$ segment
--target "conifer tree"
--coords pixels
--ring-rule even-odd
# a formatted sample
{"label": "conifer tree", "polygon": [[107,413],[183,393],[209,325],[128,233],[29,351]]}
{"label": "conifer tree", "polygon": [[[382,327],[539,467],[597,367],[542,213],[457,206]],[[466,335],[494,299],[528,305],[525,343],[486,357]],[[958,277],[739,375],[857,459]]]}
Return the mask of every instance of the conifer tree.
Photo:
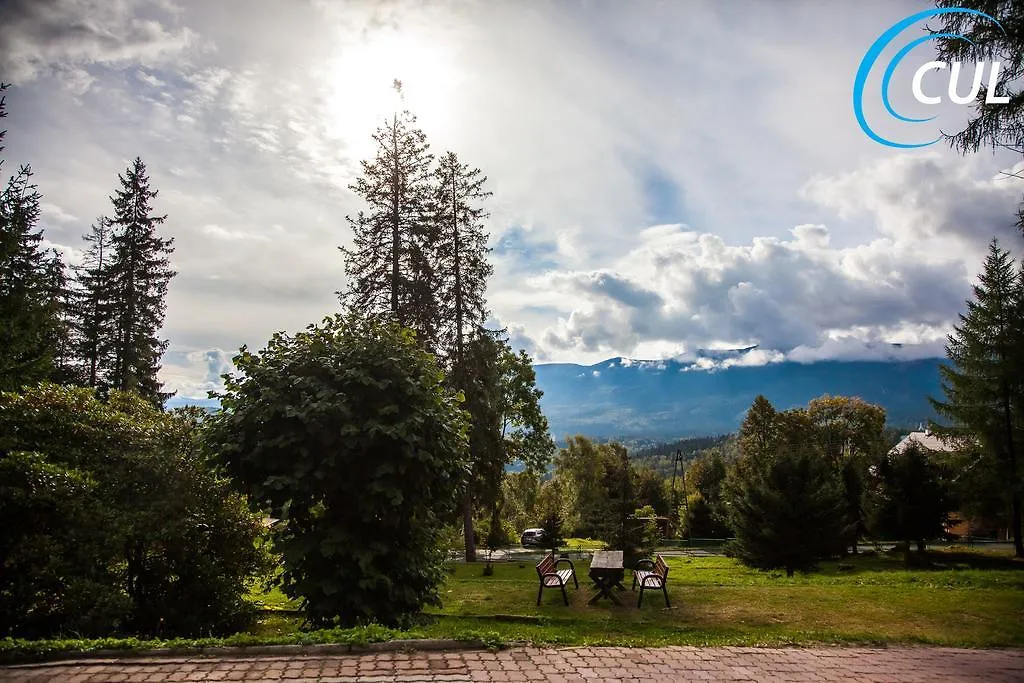
{"label": "conifer tree", "polygon": [[973,288],[973,300],[967,300],[967,313],[960,315],[960,323],[949,336],[946,351],[950,364],[940,367],[945,401],[930,399],[938,413],[952,421],[952,427],[934,426],[936,432],[949,436],[964,437],[979,442],[983,460],[979,464],[994,471],[998,481],[1004,482],[1016,557],[1024,557],[1024,540],[1021,535],[1024,470],[1020,464],[1024,424],[1024,286],[1011,255],[993,238],[979,281]]}
{"label": "conifer tree", "polygon": [[[33,384],[51,375],[57,335],[53,309],[48,300],[47,278],[49,263],[42,246],[43,232],[38,226],[41,196],[31,181],[32,173],[30,166],[23,165],[0,192],[0,390],[16,390],[27,384]],[[0,82],[0,118],[6,117],[5,98],[2,94],[8,86]],[[7,131],[0,131],[1,144]]]}
{"label": "conifer tree", "polygon": [[157,336],[164,320],[166,295],[169,282],[175,273],[170,267],[169,256],[173,251],[173,240],[159,237],[156,229],[166,220],[166,216],[154,216],[150,201],[157,196],[157,190],[151,190],[145,164],[137,157],[119,178],[122,187],[111,197],[114,209],[110,242],[112,248],[108,274],[115,310],[113,329],[113,364],[110,375],[110,386],[125,391],[134,391],[160,407],[168,396],[160,391],[162,385],[157,378],[162,354],[168,343]]}
{"label": "conifer tree", "polygon": [[494,269],[487,261],[487,235],[481,222],[487,215],[477,204],[492,193],[482,190],[487,178],[477,169],[461,163],[455,153],[449,151],[440,160],[434,174],[435,194],[432,205],[434,236],[432,253],[436,283],[436,299],[438,303],[439,348],[446,356],[457,382],[464,365],[466,341],[477,334],[487,316],[485,293],[487,281]]}
{"label": "conifer tree", "polygon": [[907,543],[908,552],[910,543],[916,544],[920,553],[925,550],[927,541],[939,537],[943,534],[951,505],[940,467],[930,459],[928,452],[918,444],[913,442],[901,452],[895,452],[878,459],[868,470],[865,498],[868,526],[877,534],[883,534]]}
{"label": "conifer tree", "polygon": [[44,285],[45,299],[49,307],[53,325],[54,337],[51,380],[63,384],[78,384],[81,380],[80,365],[77,360],[76,348],[73,339],[75,297],[67,273],[67,269],[59,253],[53,249],[45,260]]}
{"label": "conifer tree", "polygon": [[105,386],[110,372],[113,368],[115,310],[113,306],[114,297],[110,275],[110,262],[112,258],[111,229],[110,218],[99,217],[84,238],[89,245],[85,252],[82,263],[76,270],[77,290],[75,300],[75,339],[76,354],[82,365],[82,380],[91,387]]}
{"label": "conifer tree", "polygon": [[763,569],[784,568],[790,577],[797,570],[809,569],[817,560],[841,552],[849,525],[846,521],[844,495],[841,483],[822,456],[807,448],[783,448],[770,459],[749,462],[747,467],[738,468],[730,489],[731,497],[729,524],[737,537],[730,550],[747,565]]}
{"label": "conifer tree", "polygon": [[405,110],[377,129],[373,137],[378,146],[375,159],[361,162],[363,173],[350,188],[366,203],[367,209],[347,219],[354,233],[353,248],[339,247],[345,257],[347,288],[338,294],[343,304],[352,310],[387,315],[404,326],[414,329],[425,348],[434,349],[437,314],[434,296],[434,272],[430,253],[433,228],[428,212],[432,194],[430,166],[433,160],[425,135],[415,124],[416,118]]}

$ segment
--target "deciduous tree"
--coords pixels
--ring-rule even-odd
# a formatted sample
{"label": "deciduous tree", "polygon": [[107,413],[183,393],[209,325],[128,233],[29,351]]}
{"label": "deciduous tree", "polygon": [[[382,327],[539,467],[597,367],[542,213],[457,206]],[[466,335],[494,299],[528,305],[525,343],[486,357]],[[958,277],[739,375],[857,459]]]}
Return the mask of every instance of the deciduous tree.
{"label": "deciduous tree", "polygon": [[327,319],[295,335],[277,333],[259,354],[243,348],[233,361],[239,373],[226,379],[221,412],[213,418],[211,437],[226,465],[244,485],[255,502],[271,516],[281,520],[273,541],[283,557],[282,585],[286,595],[303,600],[307,618],[316,625],[338,622],[349,625],[370,619],[393,625],[428,604],[439,604],[438,588],[444,577],[441,541],[444,524],[457,510],[458,492],[467,473],[467,426],[457,397],[448,392],[435,357],[422,349],[412,332],[396,323],[352,314]]}

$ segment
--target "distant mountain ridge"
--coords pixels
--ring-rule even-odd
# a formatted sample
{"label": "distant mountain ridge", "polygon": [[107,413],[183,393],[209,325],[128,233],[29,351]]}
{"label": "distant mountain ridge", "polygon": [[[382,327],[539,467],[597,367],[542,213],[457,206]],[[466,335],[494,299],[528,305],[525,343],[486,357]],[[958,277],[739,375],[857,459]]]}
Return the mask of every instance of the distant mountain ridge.
{"label": "distant mountain ridge", "polygon": [[[723,434],[736,430],[756,395],[763,394],[779,409],[801,406],[823,394],[857,396],[886,408],[889,424],[905,425],[919,423],[935,417],[927,398],[942,396],[938,369],[945,359],[937,358],[905,360],[827,360],[810,363],[783,361],[757,365],[745,364],[756,347],[699,351],[690,359],[640,360],[616,357],[591,365],[559,363],[535,364],[538,388],[545,392],[540,404],[549,421],[552,436],[560,443],[568,436],[582,434],[598,439],[661,441],[684,437]],[[166,406],[199,405],[211,411],[219,406],[216,400],[173,397]]]}
{"label": "distant mountain ridge", "polygon": [[[670,438],[728,433],[737,429],[755,396],[762,393],[779,409],[801,406],[823,394],[856,396],[885,407],[890,424],[912,424],[936,417],[927,398],[942,396],[938,369],[945,359],[931,358],[908,360],[829,360],[807,363],[786,361],[757,365],[744,365],[742,357],[755,348],[698,353],[693,361],[673,359],[645,361],[616,357],[588,366],[566,363],[536,364],[537,386],[545,393],[540,404],[549,421],[553,438],[560,442],[567,436],[582,434],[598,438]],[[713,363],[709,369],[699,361],[703,358],[715,361],[738,360],[735,364]]]}

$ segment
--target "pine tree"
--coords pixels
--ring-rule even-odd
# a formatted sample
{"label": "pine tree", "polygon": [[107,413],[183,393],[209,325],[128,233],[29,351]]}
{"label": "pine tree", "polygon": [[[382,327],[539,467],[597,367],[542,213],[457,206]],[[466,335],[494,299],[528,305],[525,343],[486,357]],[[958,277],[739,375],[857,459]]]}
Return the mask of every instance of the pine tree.
{"label": "pine tree", "polygon": [[74,308],[74,337],[77,357],[82,365],[82,379],[89,387],[106,387],[109,375],[114,366],[113,354],[115,347],[115,322],[114,295],[110,274],[110,262],[112,258],[112,233],[110,219],[100,216],[83,238],[90,244],[85,252],[82,263],[76,270],[77,289]]}
{"label": "pine tree", "polygon": [[844,536],[848,531],[842,485],[822,456],[807,448],[783,448],[770,459],[750,462],[748,467],[738,468],[731,489],[729,525],[737,536],[730,551],[747,565],[763,569],[784,568],[790,577],[797,570],[809,569],[817,560],[841,552]]}
{"label": "pine tree", "polygon": [[885,455],[869,468],[865,501],[868,525],[878,537],[884,535],[897,538],[909,545],[914,542],[920,552],[924,551],[928,540],[940,537],[943,533],[951,505],[940,467],[930,460],[927,452],[916,443],[911,443],[904,451]]}
{"label": "pine tree", "polygon": [[[46,378],[52,374],[57,332],[53,309],[47,298],[47,276],[49,263],[42,246],[43,232],[38,226],[41,196],[31,181],[32,169],[25,164],[10,179],[0,194],[0,390],[15,390]],[[0,95],[0,118],[6,117],[5,97]],[[0,94],[9,87],[0,82]],[[0,131],[1,144],[7,131]]]}
{"label": "pine tree", "polygon": [[73,338],[75,297],[67,273],[67,269],[57,250],[52,250],[45,260],[44,283],[45,297],[53,323],[54,334],[52,381],[63,384],[77,384],[82,380]]}
{"label": "pine tree", "polygon": [[124,391],[134,391],[160,407],[169,395],[160,391],[162,385],[157,378],[162,354],[168,342],[157,337],[164,320],[165,298],[170,280],[175,274],[170,267],[169,256],[173,251],[173,240],[157,236],[157,228],[166,220],[166,216],[154,216],[149,201],[157,196],[157,191],[151,190],[145,164],[137,157],[119,178],[122,187],[111,198],[114,209],[110,241],[112,249],[109,267],[109,281],[116,310],[113,327],[114,334],[113,365],[110,375],[111,386]]}
{"label": "pine tree", "polygon": [[436,337],[437,312],[434,297],[434,271],[430,253],[433,229],[429,215],[429,206],[432,193],[430,167],[433,160],[425,134],[415,126],[416,118],[406,111],[393,117],[372,136],[378,145],[374,161],[362,161],[362,176],[350,187],[369,207],[354,217],[346,217],[354,233],[353,248],[339,247],[345,257],[347,289],[338,293],[343,304],[352,310],[388,315],[403,325],[414,329],[427,348],[432,348]]}
{"label": "pine tree", "polygon": [[433,262],[437,280],[436,299],[438,303],[439,347],[446,356],[457,382],[465,360],[465,345],[468,339],[477,334],[487,316],[485,293],[487,280],[494,270],[485,257],[490,250],[486,245],[488,237],[481,222],[487,215],[476,203],[492,194],[483,190],[486,179],[479,170],[460,162],[455,153],[449,152],[440,159],[435,174],[435,195],[432,205],[432,216],[434,225]]}
{"label": "pine tree", "polygon": [[980,443],[985,460],[981,465],[994,469],[999,480],[1005,483],[1016,557],[1024,557],[1024,540],[1021,535],[1022,491],[1024,480],[1019,454],[1024,424],[1024,284],[1009,253],[999,247],[998,240],[993,239],[979,281],[973,288],[973,300],[967,300],[967,313],[960,315],[960,323],[949,336],[946,352],[951,365],[940,366],[945,401],[930,399],[937,412],[953,422],[953,427],[934,426],[938,433],[975,439]]}

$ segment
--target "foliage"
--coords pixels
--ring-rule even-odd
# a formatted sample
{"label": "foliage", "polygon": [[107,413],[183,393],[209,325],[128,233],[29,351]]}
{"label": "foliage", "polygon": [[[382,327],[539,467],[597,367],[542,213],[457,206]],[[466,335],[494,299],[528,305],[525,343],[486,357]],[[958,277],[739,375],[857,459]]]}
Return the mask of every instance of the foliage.
{"label": "foliage", "polygon": [[754,463],[739,471],[731,501],[729,523],[736,537],[732,550],[745,564],[762,569],[784,568],[790,577],[795,570],[808,570],[819,560],[839,552],[842,545],[841,538],[847,529],[841,485],[825,463],[817,456],[809,452],[784,450],[776,454],[773,459]]}
{"label": "foliage", "polygon": [[225,480],[215,475],[200,448],[199,427],[192,413],[163,413],[132,394],[112,391],[107,402],[98,401],[91,390],[44,384],[20,394],[0,393],[0,509],[5,519],[19,518],[21,523],[0,526],[0,592],[3,617],[0,632],[36,636],[72,631],[91,636],[130,631],[149,635],[220,633],[243,627],[252,615],[242,598],[247,577],[263,569],[265,556],[254,544],[262,524]]}
{"label": "foliage", "polygon": [[[38,227],[41,197],[31,179],[31,167],[21,166],[0,191],[0,390],[14,390],[50,377],[52,373],[59,340],[58,309],[50,295],[51,273],[56,269],[59,258],[43,251],[43,231]],[[8,86],[0,82],[0,118],[6,117],[4,92]],[[6,131],[0,131],[1,144]]]}
{"label": "foliage", "polygon": [[961,132],[945,136],[953,148],[963,153],[975,152],[984,147],[1008,147],[1017,151],[1024,150],[1024,92],[1007,85],[1017,83],[1024,73],[1024,15],[1014,0],[937,0],[936,5],[943,8],[955,7],[979,10],[998,20],[1000,27],[985,18],[963,13],[944,14],[937,18],[942,24],[931,31],[936,37],[938,59],[946,61],[976,62],[995,60],[1001,63],[1000,87],[996,93],[1010,97],[1008,102],[997,106],[984,106],[988,93],[985,84],[981,87],[975,107],[976,114]]}
{"label": "foliage", "polygon": [[798,409],[778,412],[760,395],[753,404],[741,428],[741,439],[744,455],[737,463],[727,484],[728,520],[736,538],[730,550],[746,564],[763,569],[785,568],[789,576],[797,569],[808,569],[818,560],[842,549],[842,539],[849,529],[841,480],[810,438],[812,423],[806,410]]}
{"label": "foliage", "polygon": [[502,334],[481,330],[467,345],[463,376],[466,401],[464,407],[469,414],[471,423],[470,440],[471,474],[463,495],[463,520],[466,531],[466,557],[472,561],[474,552],[468,531],[473,509],[477,506],[483,506],[490,515],[492,528],[497,528],[505,501],[502,496],[502,480],[506,466],[516,461],[536,472],[547,464],[554,447],[548,431],[547,422],[539,406],[541,393],[536,387],[531,358],[524,352],[514,353]]}
{"label": "foliage", "polygon": [[110,265],[113,250],[112,237],[113,230],[110,219],[100,216],[90,227],[90,231],[84,238],[88,245],[84,252],[82,262],[76,269],[75,312],[73,323],[75,354],[82,365],[80,378],[88,387],[109,387],[110,375],[116,365],[116,335],[117,301],[111,277]]}
{"label": "foliage", "polygon": [[729,538],[732,532],[726,523],[726,519],[723,515],[725,509],[720,509],[708,501],[701,493],[697,492],[690,495],[687,500],[687,504],[685,508],[684,529],[684,535],[690,538]]}
{"label": "foliage", "polygon": [[657,524],[655,520],[655,509],[650,505],[645,505],[636,509],[633,515],[634,520],[638,523],[639,530],[637,546],[639,557],[652,557],[660,539],[660,535]]}
{"label": "foliage", "polygon": [[395,321],[415,330],[420,341],[428,348],[434,348],[437,336],[437,307],[434,291],[435,278],[431,258],[433,228],[430,218],[430,203],[433,193],[430,168],[433,159],[424,133],[416,125],[416,118],[406,111],[395,115],[372,135],[378,149],[372,161],[362,161],[362,175],[349,188],[366,203],[368,209],[346,218],[354,233],[352,248],[340,247],[345,259],[347,290],[338,293],[342,302],[350,311],[389,316]]}
{"label": "foliage", "polygon": [[673,458],[678,451],[682,454],[684,462],[690,462],[700,457],[716,447],[720,447],[735,437],[730,435],[720,435],[708,437],[694,437],[677,440],[665,443],[659,443],[631,449],[630,457],[633,463],[639,467],[650,467],[664,477],[670,477],[673,471]]}
{"label": "foliage", "polygon": [[685,513],[681,517],[686,533],[689,537],[706,538],[727,538],[732,535],[727,523],[727,511],[723,493],[727,476],[727,464],[718,449],[712,448],[707,454],[692,462],[685,472],[686,490],[688,494],[683,509]]}
{"label": "foliage", "polygon": [[476,335],[488,316],[485,295],[487,281],[494,269],[487,260],[487,235],[481,222],[488,216],[477,204],[492,193],[483,190],[486,179],[479,170],[462,163],[454,152],[447,152],[440,159],[433,173],[432,189],[433,193],[430,204],[431,260],[436,281],[435,288],[437,311],[439,349],[447,358],[457,385],[462,388],[459,379],[466,341]]}
{"label": "foliage", "polygon": [[900,452],[890,453],[870,467],[866,494],[869,526],[877,538],[888,537],[911,543],[916,543],[920,551],[924,551],[926,541],[940,537],[943,533],[951,506],[942,471],[925,450],[916,443],[912,443]]}
{"label": "foliage", "polygon": [[544,529],[544,535],[543,539],[546,547],[555,553],[565,541],[564,536],[564,526],[561,513],[558,508],[554,506],[550,506],[544,512],[544,517],[540,528]]}
{"label": "foliage", "polygon": [[170,267],[169,257],[173,250],[173,239],[158,237],[157,230],[167,217],[154,215],[150,203],[159,193],[151,188],[145,164],[137,156],[118,179],[121,186],[111,198],[114,214],[111,220],[110,259],[104,274],[113,297],[111,308],[115,311],[111,327],[113,355],[109,379],[111,386],[124,391],[135,391],[158,407],[171,395],[161,392],[162,385],[157,376],[160,369],[160,359],[169,342],[159,339],[158,333],[163,324],[166,306],[165,301],[169,283],[175,273]]}
{"label": "foliage", "polygon": [[234,359],[239,375],[227,377],[221,412],[212,419],[212,436],[227,466],[244,484],[254,500],[279,522],[274,537],[275,548],[282,553],[284,565],[281,581],[287,596],[303,598],[307,618],[318,626],[337,620],[346,625],[373,619],[390,625],[438,600],[437,587],[443,578],[441,538],[444,523],[455,511],[456,495],[467,472],[465,421],[456,397],[447,392],[435,359],[418,345],[413,333],[395,323],[352,315],[328,318],[293,336],[278,332],[258,355],[243,347]]}
{"label": "foliage", "polygon": [[501,497],[504,502],[503,509],[503,515],[519,533],[526,528],[535,527],[539,522],[538,504],[541,488],[540,476],[533,470],[524,470],[519,472],[507,472],[503,475]]}
{"label": "foliage", "polygon": [[883,408],[855,397],[825,395],[812,400],[808,405],[807,414],[812,426],[810,436],[842,482],[845,496],[847,517],[851,524],[845,543],[856,553],[858,541],[865,529],[865,518],[861,503],[863,495],[865,472],[868,463],[887,452],[885,430],[886,414]]}
{"label": "foliage", "polygon": [[1017,272],[1012,257],[993,240],[978,282],[973,288],[973,299],[967,301],[967,312],[960,315],[960,323],[949,336],[946,351],[950,364],[940,368],[945,400],[930,399],[938,413],[952,421],[952,427],[932,426],[936,432],[961,441],[976,441],[980,447],[977,466],[991,471],[1011,511],[1010,520],[1017,557],[1024,557],[1024,542],[1021,517],[1024,498],[1024,468],[1019,451],[1024,440],[1024,276]]}

